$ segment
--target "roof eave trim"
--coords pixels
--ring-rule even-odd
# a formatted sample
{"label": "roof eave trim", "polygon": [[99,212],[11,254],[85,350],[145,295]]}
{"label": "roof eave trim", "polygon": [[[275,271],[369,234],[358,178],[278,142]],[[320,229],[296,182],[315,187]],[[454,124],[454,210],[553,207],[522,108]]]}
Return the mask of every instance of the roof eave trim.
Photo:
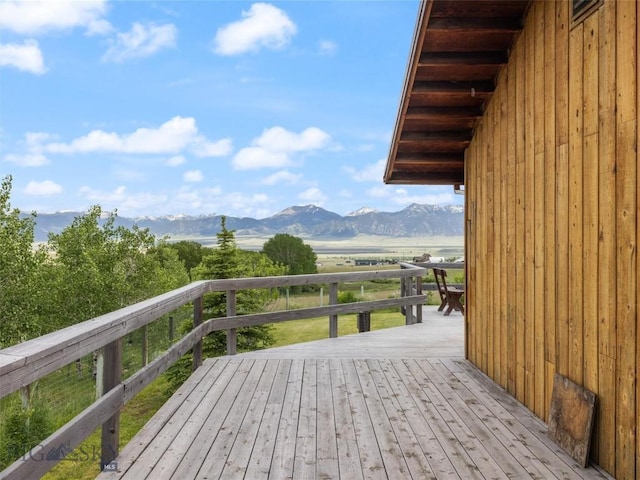
{"label": "roof eave trim", "polygon": [[392,183],[393,170],[397,149],[404,123],[404,121],[408,107],[412,86],[414,82],[420,58],[423,41],[426,34],[427,26],[433,4],[433,0],[422,0],[414,29],[414,34],[412,38],[412,48],[407,65],[403,90],[400,99],[400,106],[396,120],[385,172],[383,179],[384,183]]}

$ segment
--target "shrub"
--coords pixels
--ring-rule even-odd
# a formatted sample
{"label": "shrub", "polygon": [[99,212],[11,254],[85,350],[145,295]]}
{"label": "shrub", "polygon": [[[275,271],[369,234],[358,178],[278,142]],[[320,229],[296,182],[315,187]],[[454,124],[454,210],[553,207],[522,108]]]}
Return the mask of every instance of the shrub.
{"label": "shrub", "polygon": [[15,404],[7,410],[0,429],[0,471],[35,447],[55,430],[53,424],[49,410],[40,402],[34,402],[30,408],[24,409],[19,405]]}
{"label": "shrub", "polygon": [[345,303],[354,303],[359,301],[358,297],[354,292],[350,291],[344,291],[338,293],[338,303],[342,304]]}

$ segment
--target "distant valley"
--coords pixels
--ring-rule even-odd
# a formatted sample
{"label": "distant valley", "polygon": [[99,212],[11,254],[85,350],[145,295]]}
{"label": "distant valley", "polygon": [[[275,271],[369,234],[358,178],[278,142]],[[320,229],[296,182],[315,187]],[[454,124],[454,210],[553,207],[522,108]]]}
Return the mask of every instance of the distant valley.
{"label": "distant valley", "polygon": [[[292,206],[270,217],[262,219],[242,218],[226,216],[227,229],[235,231],[236,238],[248,237],[267,238],[277,233],[287,233],[301,238],[328,241],[347,240],[361,236],[376,236],[392,238],[433,237],[462,237],[464,229],[464,210],[462,206],[444,206],[413,204],[397,212],[382,212],[364,208],[344,216],[326,210],[314,205]],[[190,239],[194,240],[203,239],[215,240],[215,236],[220,230],[220,215],[194,216],[179,215],[175,216],[128,218],[118,216],[115,224],[130,227],[135,224],[142,228],[148,228],[151,233],[159,237],[167,236],[172,240]],[[58,212],[37,215],[36,222],[35,240],[39,242],[46,241],[49,233],[59,233],[73,221],[82,212]]]}

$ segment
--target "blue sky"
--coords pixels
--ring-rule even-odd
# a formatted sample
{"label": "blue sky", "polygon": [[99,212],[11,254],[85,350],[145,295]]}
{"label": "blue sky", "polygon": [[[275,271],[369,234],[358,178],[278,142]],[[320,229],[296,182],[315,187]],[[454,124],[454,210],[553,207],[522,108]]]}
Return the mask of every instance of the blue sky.
{"label": "blue sky", "polygon": [[12,206],[24,211],[51,212],[64,210],[83,211],[93,204],[127,217],[187,214],[220,214],[264,218],[293,205],[314,204],[343,215],[363,207],[395,212],[414,202],[445,205],[463,203],[450,187],[396,186],[383,184],[382,177],[398,108],[418,7],[418,1],[297,1],[262,3],[238,1],[51,1],[0,2],[0,176],[13,175]]}

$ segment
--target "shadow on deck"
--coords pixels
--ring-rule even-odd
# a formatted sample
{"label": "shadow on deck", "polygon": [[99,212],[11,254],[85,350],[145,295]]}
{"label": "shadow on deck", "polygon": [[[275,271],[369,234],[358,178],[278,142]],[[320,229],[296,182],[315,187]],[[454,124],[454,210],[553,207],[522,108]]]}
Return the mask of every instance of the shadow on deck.
{"label": "shadow on deck", "polygon": [[582,468],[546,437],[546,425],[464,358],[463,317],[457,313],[447,317],[427,306],[423,323],[207,360],[123,450],[117,460],[117,472],[103,472],[99,479],[225,478],[270,479],[447,478],[556,478],[577,479],[610,477],[595,468]]}

